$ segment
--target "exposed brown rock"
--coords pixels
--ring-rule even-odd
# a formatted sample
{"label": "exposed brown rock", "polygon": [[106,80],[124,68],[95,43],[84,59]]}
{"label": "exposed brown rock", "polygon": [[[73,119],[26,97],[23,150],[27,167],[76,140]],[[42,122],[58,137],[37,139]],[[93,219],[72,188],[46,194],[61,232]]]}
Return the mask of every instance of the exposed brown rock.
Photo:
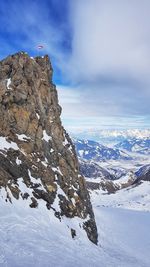
{"label": "exposed brown rock", "polygon": [[[76,156],[74,147],[70,138],[62,126],[60,118],[61,108],[58,103],[58,98],[56,88],[52,81],[52,75],[53,71],[48,56],[31,58],[25,52],[21,52],[6,58],[0,62],[0,157],[0,188],[4,187],[7,193],[7,199],[13,203],[13,196],[19,201],[20,197],[24,201],[30,200],[29,207],[38,207],[38,199],[44,199],[47,209],[53,209],[56,217],[61,220],[61,216],[66,216],[71,218],[77,216],[83,219],[83,226],[89,238],[92,242],[97,243],[97,231],[93,212],[89,196],[84,179],[79,173],[78,161]],[[33,193],[29,196],[28,192],[21,192],[19,185],[20,182]],[[53,205],[56,198],[58,198],[60,210],[57,210]],[[5,145],[1,145],[4,141],[7,145],[7,150]],[[75,232],[72,232],[73,237]]]}

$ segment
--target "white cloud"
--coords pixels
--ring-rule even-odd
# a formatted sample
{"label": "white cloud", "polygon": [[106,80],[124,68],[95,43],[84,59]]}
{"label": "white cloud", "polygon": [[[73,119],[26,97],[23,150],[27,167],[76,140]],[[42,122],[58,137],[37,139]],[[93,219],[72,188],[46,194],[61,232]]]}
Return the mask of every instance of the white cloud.
{"label": "white cloud", "polygon": [[[80,92],[80,100],[77,104],[62,103],[64,112],[64,117],[70,117],[83,118],[94,125],[100,122],[100,117],[106,118],[116,118],[117,124],[122,122],[120,118],[118,122],[118,116],[127,119],[122,119],[125,126],[131,126],[130,119],[133,125],[143,125],[145,120],[145,125],[149,125],[146,117],[150,112],[149,97],[150,99],[150,2],[147,0],[128,0],[124,1],[112,0],[77,0],[71,2],[71,11],[70,16],[73,30],[72,49],[72,53],[64,69],[71,82],[78,84],[76,91]],[[137,121],[137,116],[141,116],[142,120]],[[111,120],[115,125],[115,119]],[[90,118],[93,117],[93,123]]]}
{"label": "white cloud", "polygon": [[146,78],[150,81],[149,77],[150,71],[150,62],[149,58],[150,52],[150,2],[146,0],[142,1],[138,0],[125,1],[107,0],[108,1],[100,0],[94,0],[78,1],[79,0],[73,2],[72,10],[73,26],[74,31],[72,47],[73,47],[73,51],[71,60],[72,66],[72,73],[76,79],[88,79],[93,80],[100,76],[111,77],[118,79],[118,78],[123,77],[144,82]]}

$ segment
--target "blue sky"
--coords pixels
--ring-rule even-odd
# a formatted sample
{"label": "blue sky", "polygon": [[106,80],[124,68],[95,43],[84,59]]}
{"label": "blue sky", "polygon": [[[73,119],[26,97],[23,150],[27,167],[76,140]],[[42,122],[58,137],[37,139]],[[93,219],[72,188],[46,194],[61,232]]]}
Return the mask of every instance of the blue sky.
{"label": "blue sky", "polygon": [[57,86],[58,90],[60,104],[63,108],[62,117],[64,125],[70,130],[94,128],[98,129],[109,128],[150,128],[150,106],[149,102],[150,96],[150,1],[146,0],[126,0],[122,1],[116,0],[35,0],[36,1],[0,0],[0,59],[4,58],[9,54],[24,50],[33,56],[39,53],[35,47],[39,44],[44,44],[44,49],[41,54],[49,54],[54,70],[54,75],[53,79]]}

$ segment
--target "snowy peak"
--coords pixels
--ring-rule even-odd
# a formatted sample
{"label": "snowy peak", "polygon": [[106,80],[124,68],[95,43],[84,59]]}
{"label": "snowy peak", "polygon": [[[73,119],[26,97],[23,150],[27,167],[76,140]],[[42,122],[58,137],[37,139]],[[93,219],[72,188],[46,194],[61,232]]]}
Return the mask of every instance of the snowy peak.
{"label": "snowy peak", "polygon": [[[81,228],[85,230],[89,239],[93,242],[97,244],[97,230],[93,212],[89,196],[84,179],[79,173],[78,161],[75,152],[71,139],[62,126],[60,119],[61,109],[58,103],[57,92],[55,86],[52,82],[52,76],[53,70],[48,56],[31,58],[25,52],[21,52],[6,58],[0,62],[0,200],[15,204],[17,200],[27,204],[29,208],[39,208],[41,201],[45,204],[45,208],[53,212],[55,217],[62,222],[64,217],[71,218],[78,218]],[[73,237],[77,234],[76,230],[69,225],[69,228]]]}

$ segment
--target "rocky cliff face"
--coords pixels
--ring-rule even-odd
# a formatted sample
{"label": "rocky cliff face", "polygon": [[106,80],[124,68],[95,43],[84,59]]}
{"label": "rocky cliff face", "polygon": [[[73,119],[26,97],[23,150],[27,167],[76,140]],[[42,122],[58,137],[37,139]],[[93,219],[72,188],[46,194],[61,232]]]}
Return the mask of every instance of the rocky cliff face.
{"label": "rocky cliff face", "polygon": [[[88,237],[92,242],[97,243],[97,230],[88,192],[87,191],[84,179],[79,173],[78,161],[75,152],[74,147],[68,135],[62,126],[60,118],[61,109],[58,103],[57,92],[55,86],[52,82],[52,75],[53,71],[48,56],[31,58],[26,53],[22,52],[8,57],[0,62],[0,189],[3,200],[13,204],[14,199],[28,201],[30,208],[38,208],[39,202],[44,201],[47,209],[53,210],[55,216],[60,220],[64,216],[71,218],[78,217],[82,219],[82,223],[81,227],[86,231]],[[75,229],[70,229],[73,238],[77,234]]]}

